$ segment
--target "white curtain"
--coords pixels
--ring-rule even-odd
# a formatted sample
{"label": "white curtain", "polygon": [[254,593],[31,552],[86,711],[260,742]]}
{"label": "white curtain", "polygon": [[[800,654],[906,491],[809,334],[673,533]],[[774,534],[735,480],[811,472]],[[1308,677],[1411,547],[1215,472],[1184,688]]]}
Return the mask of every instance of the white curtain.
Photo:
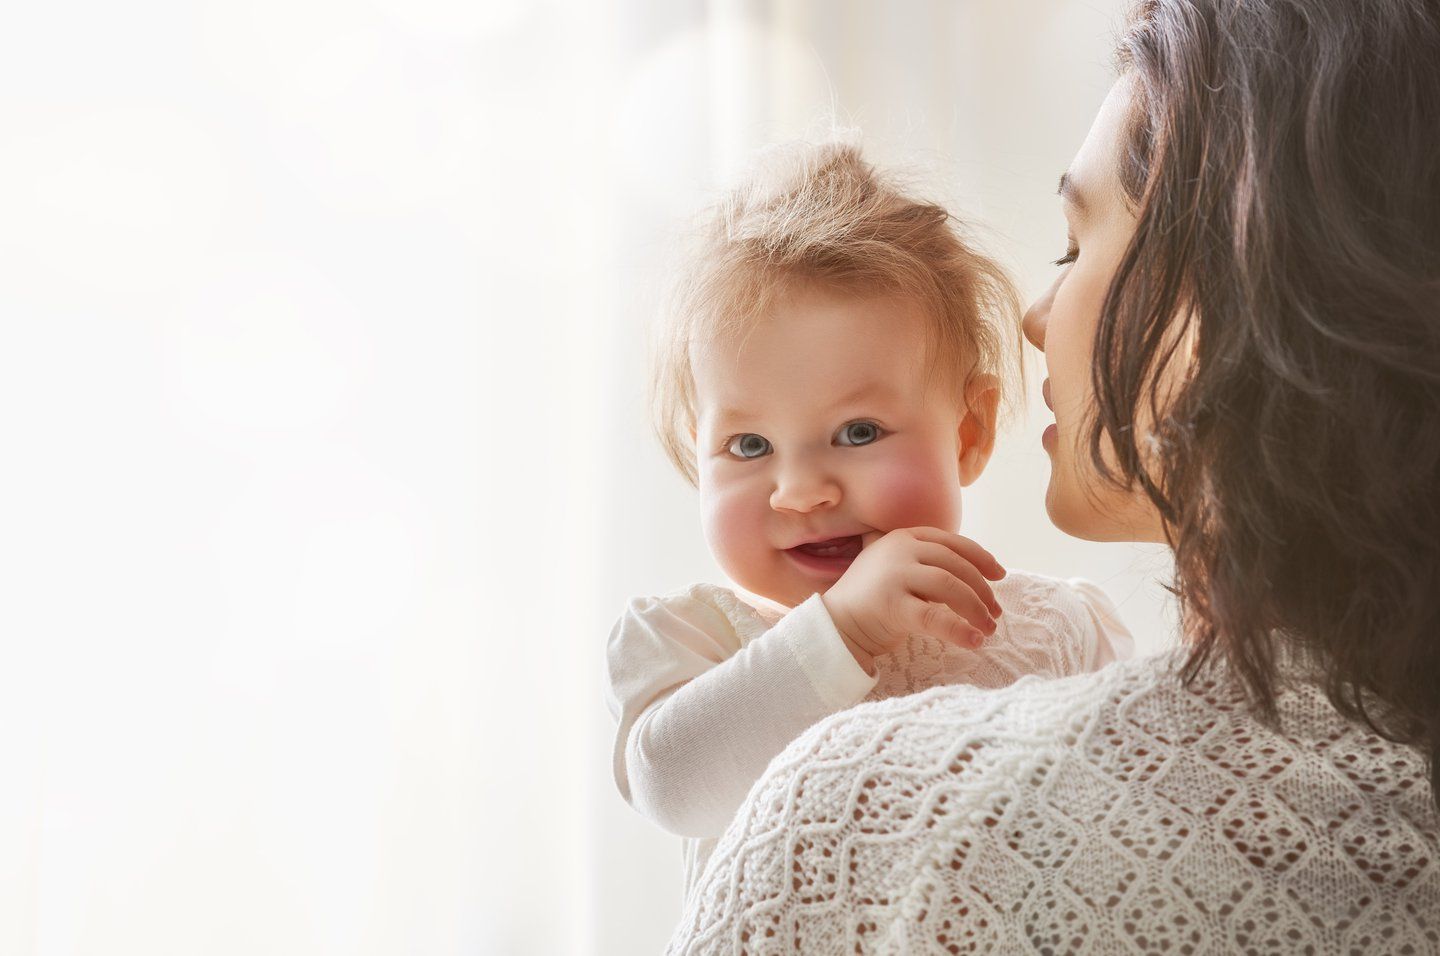
{"label": "white curtain", "polygon": [[[721,576],[702,545],[693,494],[669,471],[646,428],[641,345],[679,218],[716,193],[760,144],[857,125],[876,161],[903,165],[992,229],[993,246],[1035,292],[1065,240],[1052,188],[1104,93],[1117,0],[712,3],[249,0],[245,3],[140,1],[33,4],[10,11],[0,42],[0,572],[0,759],[0,952],[21,954],[628,953],[658,951],[679,912],[679,844],[623,805],[608,774],[612,727],[600,699],[604,635],[627,598]],[[1047,473],[1036,420],[1008,434],[990,473],[966,500],[967,531],[1016,566],[1097,579],[1119,602],[1147,647],[1165,640],[1155,552],[1075,543],[1049,528],[1040,505]]]}

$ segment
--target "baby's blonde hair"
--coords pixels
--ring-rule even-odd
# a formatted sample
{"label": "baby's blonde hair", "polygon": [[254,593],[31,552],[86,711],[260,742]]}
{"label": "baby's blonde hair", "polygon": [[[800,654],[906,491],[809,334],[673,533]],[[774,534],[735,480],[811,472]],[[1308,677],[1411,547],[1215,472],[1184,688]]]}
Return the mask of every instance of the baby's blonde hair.
{"label": "baby's blonde hair", "polygon": [[1003,398],[1019,384],[1019,302],[1013,283],[1001,265],[965,244],[944,207],[914,199],[864,161],[857,145],[836,142],[774,149],[763,156],[743,183],[717,204],[705,210],[691,250],[661,320],[652,351],[650,397],[654,428],[668,457],[690,485],[699,485],[693,434],[698,419],[692,349],[750,329],[781,295],[801,284],[814,283],[851,292],[901,295],[916,300],[930,319],[925,377],[942,374],[947,382],[964,383],[983,373],[999,379]]}

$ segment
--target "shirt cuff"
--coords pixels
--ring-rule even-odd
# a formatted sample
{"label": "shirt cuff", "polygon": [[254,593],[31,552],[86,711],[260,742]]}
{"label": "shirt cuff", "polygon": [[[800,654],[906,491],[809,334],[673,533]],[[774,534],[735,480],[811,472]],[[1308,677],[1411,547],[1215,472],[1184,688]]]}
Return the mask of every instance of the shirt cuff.
{"label": "shirt cuff", "polygon": [[833,622],[820,594],[816,593],[788,613],[776,627],[784,643],[788,646],[823,703],[834,710],[847,708],[862,700],[878,682],[878,676],[869,675],[849,651]]}

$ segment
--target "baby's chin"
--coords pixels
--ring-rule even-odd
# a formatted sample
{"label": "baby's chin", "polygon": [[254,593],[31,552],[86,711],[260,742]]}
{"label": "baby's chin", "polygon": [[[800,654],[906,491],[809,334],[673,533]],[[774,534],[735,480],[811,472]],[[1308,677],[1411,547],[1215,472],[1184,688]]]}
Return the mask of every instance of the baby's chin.
{"label": "baby's chin", "polygon": [[771,581],[763,590],[752,591],[758,595],[787,607],[796,607],[816,593],[825,593],[842,577],[846,568],[833,569],[821,572],[797,567],[788,556],[782,553],[781,560],[791,564],[782,580]]}
{"label": "baby's chin", "polygon": [[721,565],[728,577],[746,593],[786,608],[796,607],[817,593],[823,594],[839,581],[858,555],[858,551],[842,558],[824,559],[791,550],[774,550],[771,562],[763,567],[737,567],[722,560]]}

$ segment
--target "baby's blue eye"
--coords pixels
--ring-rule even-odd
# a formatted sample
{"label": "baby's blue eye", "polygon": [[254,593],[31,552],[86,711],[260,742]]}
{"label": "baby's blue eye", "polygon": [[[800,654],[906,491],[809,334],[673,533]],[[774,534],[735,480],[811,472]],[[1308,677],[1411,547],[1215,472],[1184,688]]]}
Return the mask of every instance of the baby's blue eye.
{"label": "baby's blue eye", "polygon": [[872,443],[880,438],[880,428],[872,422],[864,421],[850,423],[842,427],[838,435],[841,445],[864,445]]}
{"label": "baby's blue eye", "polygon": [[735,436],[728,444],[727,449],[729,453],[738,457],[748,459],[762,457],[770,448],[770,442],[757,434],[748,433]]}

